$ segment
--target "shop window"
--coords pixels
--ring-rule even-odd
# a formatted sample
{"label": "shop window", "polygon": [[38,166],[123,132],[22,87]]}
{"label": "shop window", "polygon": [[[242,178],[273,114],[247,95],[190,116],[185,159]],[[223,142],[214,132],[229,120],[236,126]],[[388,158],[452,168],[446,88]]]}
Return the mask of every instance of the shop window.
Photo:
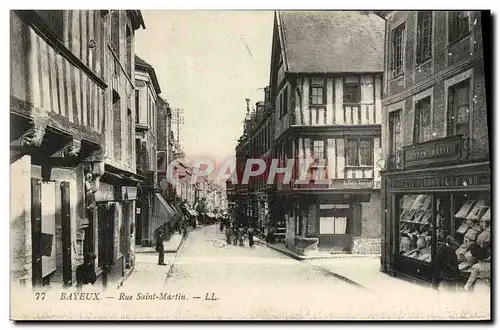
{"label": "shop window", "polygon": [[346,77],[344,80],[343,93],[344,101],[343,99],[344,104],[359,104],[361,100],[361,88],[359,80],[359,77]]}
{"label": "shop window", "polygon": [[311,80],[310,95],[310,105],[325,105],[326,102],[325,97],[325,79],[321,78],[312,78]]}
{"label": "shop window", "polygon": [[347,153],[346,151],[347,159],[347,166],[373,166],[373,140],[369,139],[348,139],[347,142]]}
{"label": "shop window", "polygon": [[464,11],[449,11],[448,14],[448,39],[449,43],[453,43],[457,42],[466,37],[469,33],[469,17],[468,12]]}
{"label": "shop window", "polygon": [[403,74],[403,42],[405,27],[405,23],[404,23],[394,29],[392,33],[392,40],[391,44],[392,48],[391,65],[392,77],[396,77]]}
{"label": "shop window", "polygon": [[470,81],[471,80],[467,79],[459,83],[450,87],[448,91],[448,102],[447,125],[447,135],[449,136],[462,134],[465,137],[470,136]]}
{"label": "shop window", "polygon": [[418,12],[417,27],[417,44],[416,63],[420,64],[426,61],[432,57],[432,11],[422,11]]}
{"label": "shop window", "polygon": [[342,234],[346,234],[347,222],[347,217],[343,216],[339,217],[320,217],[320,234],[334,234],[338,235]]}
{"label": "shop window", "polygon": [[319,235],[343,235],[349,233],[348,228],[348,223],[352,216],[349,205],[339,204],[330,205],[328,204],[320,204],[320,218]]}
{"label": "shop window", "polygon": [[416,144],[430,140],[432,138],[431,115],[431,98],[432,97],[428,96],[416,102],[415,107],[414,132],[414,144]]}
{"label": "shop window", "polygon": [[432,196],[428,195],[404,195],[399,200],[399,228],[400,236],[399,251],[400,255],[410,258],[419,260],[431,263],[432,236],[431,228],[432,220]]}
{"label": "shop window", "polygon": [[467,276],[472,266],[479,261],[475,251],[482,248],[486,253],[486,262],[490,262],[491,250],[491,207],[489,194],[471,193],[465,194],[456,194],[453,196],[455,209],[453,210],[452,235],[457,241],[459,245],[455,252],[459,263],[459,271],[463,274]]}

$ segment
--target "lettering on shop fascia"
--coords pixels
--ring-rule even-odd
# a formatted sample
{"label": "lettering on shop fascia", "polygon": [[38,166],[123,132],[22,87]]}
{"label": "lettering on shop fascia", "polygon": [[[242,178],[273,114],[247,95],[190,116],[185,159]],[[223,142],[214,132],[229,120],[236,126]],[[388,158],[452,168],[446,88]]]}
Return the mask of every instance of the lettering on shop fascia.
{"label": "lettering on shop fascia", "polygon": [[391,181],[390,187],[395,188],[432,188],[455,187],[464,187],[486,185],[490,185],[491,181],[491,176],[488,174],[479,174],[477,175],[463,175],[450,177],[434,178],[425,178],[403,179]]}
{"label": "lettering on shop fascia", "polygon": [[416,166],[425,164],[447,162],[461,159],[466,155],[462,153],[462,143],[464,142],[461,135],[450,137],[440,140],[436,140],[427,142],[414,146],[404,147],[404,167]]}

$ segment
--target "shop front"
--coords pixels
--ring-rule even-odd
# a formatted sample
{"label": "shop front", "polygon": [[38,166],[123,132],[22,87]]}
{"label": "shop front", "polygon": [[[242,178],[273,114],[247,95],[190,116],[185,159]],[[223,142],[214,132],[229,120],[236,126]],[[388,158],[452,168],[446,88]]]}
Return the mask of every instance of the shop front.
{"label": "shop front", "polygon": [[133,269],[135,262],[134,248],[135,244],[135,201],[137,197],[137,186],[139,179],[130,178],[114,172],[112,168],[107,168],[102,178],[95,196],[95,208],[89,210],[89,222],[85,237],[84,248],[88,251],[96,254],[95,266],[99,281],[105,288],[115,284],[129,272]]}
{"label": "shop front", "polygon": [[[286,226],[285,243],[288,247],[301,249],[306,246],[342,253],[379,253],[379,244],[372,245],[372,241],[380,241],[380,232],[372,228],[380,217],[380,209],[373,206],[380,201],[379,194],[369,190],[363,191],[335,192],[325,191],[304,192],[282,195],[279,201],[278,214]],[[282,222],[278,219],[278,224]]]}
{"label": "shop front", "polygon": [[[454,163],[450,160],[443,162],[442,157],[436,158],[436,166],[428,157],[436,154],[436,149],[446,153],[447,141],[441,143],[437,142],[420,151],[420,155],[415,156],[415,148],[404,149],[401,170],[383,173],[383,184],[385,191],[385,243],[382,252],[382,270],[396,276],[402,275],[426,282],[432,282],[434,274],[433,260],[437,249],[439,237],[453,236],[461,245],[456,251],[462,281],[466,281],[469,275],[468,271],[474,262],[468,253],[472,246],[476,244],[487,249],[491,249],[490,223],[491,219],[491,175],[489,162],[462,163],[459,155]],[[452,155],[453,149],[448,149],[449,155],[444,154],[445,158]],[[439,166],[444,163],[450,164],[446,166]]]}

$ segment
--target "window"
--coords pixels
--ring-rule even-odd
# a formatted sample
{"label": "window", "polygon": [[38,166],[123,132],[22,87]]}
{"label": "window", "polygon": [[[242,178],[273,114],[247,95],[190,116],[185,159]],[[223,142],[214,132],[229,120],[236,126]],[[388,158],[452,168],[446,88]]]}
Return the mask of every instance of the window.
{"label": "window", "polygon": [[450,11],[448,14],[448,39],[449,43],[458,42],[469,34],[469,17],[467,12],[463,11]]}
{"label": "window", "polygon": [[346,154],[347,156],[347,166],[373,166],[373,140],[363,139],[352,139],[347,141],[347,150]]}
{"label": "window", "polygon": [[392,49],[391,66],[392,76],[395,77],[403,73],[403,42],[405,27],[404,23],[399,26],[393,30],[392,37]]}
{"label": "window", "polygon": [[313,143],[313,157],[315,161],[321,160],[326,158],[325,155],[324,141],[322,140],[314,140]]}
{"label": "window", "polygon": [[415,111],[414,132],[414,136],[413,140],[414,144],[415,144],[427,141],[432,138],[431,117],[431,98],[432,97],[428,96],[418,101],[415,105]]}
{"label": "window", "polygon": [[390,134],[389,139],[390,153],[394,154],[401,149],[403,145],[401,125],[401,110],[397,110],[389,113],[389,126]]}
{"label": "window", "polygon": [[135,122],[138,123],[139,123],[140,119],[140,94],[139,90],[135,90],[135,111],[136,117]]}
{"label": "window", "polygon": [[288,112],[288,86],[286,86],[283,92],[283,98],[281,103],[282,107],[282,116],[286,115]]}
{"label": "window", "polygon": [[432,250],[432,203],[433,199],[431,195],[406,195],[399,198],[399,208],[398,212],[399,218],[399,254],[405,257],[420,260],[424,262],[431,262]]}
{"label": "window", "polygon": [[325,105],[326,102],[325,97],[325,79],[321,78],[312,78],[311,82],[310,95],[310,105]]}
{"label": "window", "polygon": [[417,64],[423,63],[427,60],[432,57],[432,11],[424,11],[418,12],[417,35],[417,49],[416,60]]}
{"label": "window", "polygon": [[344,80],[344,104],[358,104],[360,103],[361,95],[361,91],[359,79],[358,77],[346,77]]}
{"label": "window", "polygon": [[447,131],[448,136],[461,134],[465,137],[469,137],[470,107],[470,80],[467,79],[462,82],[450,87],[448,91],[448,98]]}
{"label": "window", "polygon": [[120,55],[120,45],[119,32],[120,28],[119,19],[119,11],[117,10],[112,10],[111,13],[111,42],[113,49],[115,53],[119,58]]}

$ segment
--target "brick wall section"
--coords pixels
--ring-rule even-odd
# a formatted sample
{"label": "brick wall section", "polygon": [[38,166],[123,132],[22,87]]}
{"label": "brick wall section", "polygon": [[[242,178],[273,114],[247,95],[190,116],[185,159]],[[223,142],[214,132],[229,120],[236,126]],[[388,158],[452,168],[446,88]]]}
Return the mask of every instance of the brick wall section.
{"label": "brick wall section", "polygon": [[19,284],[19,281],[26,281],[26,285],[31,285],[31,259],[32,255],[31,240],[31,169],[31,156],[24,156],[10,165],[11,178],[15,178],[17,184],[11,185],[10,197],[11,203],[10,237],[11,247],[11,265],[10,269],[11,275],[11,280],[13,284]]}

